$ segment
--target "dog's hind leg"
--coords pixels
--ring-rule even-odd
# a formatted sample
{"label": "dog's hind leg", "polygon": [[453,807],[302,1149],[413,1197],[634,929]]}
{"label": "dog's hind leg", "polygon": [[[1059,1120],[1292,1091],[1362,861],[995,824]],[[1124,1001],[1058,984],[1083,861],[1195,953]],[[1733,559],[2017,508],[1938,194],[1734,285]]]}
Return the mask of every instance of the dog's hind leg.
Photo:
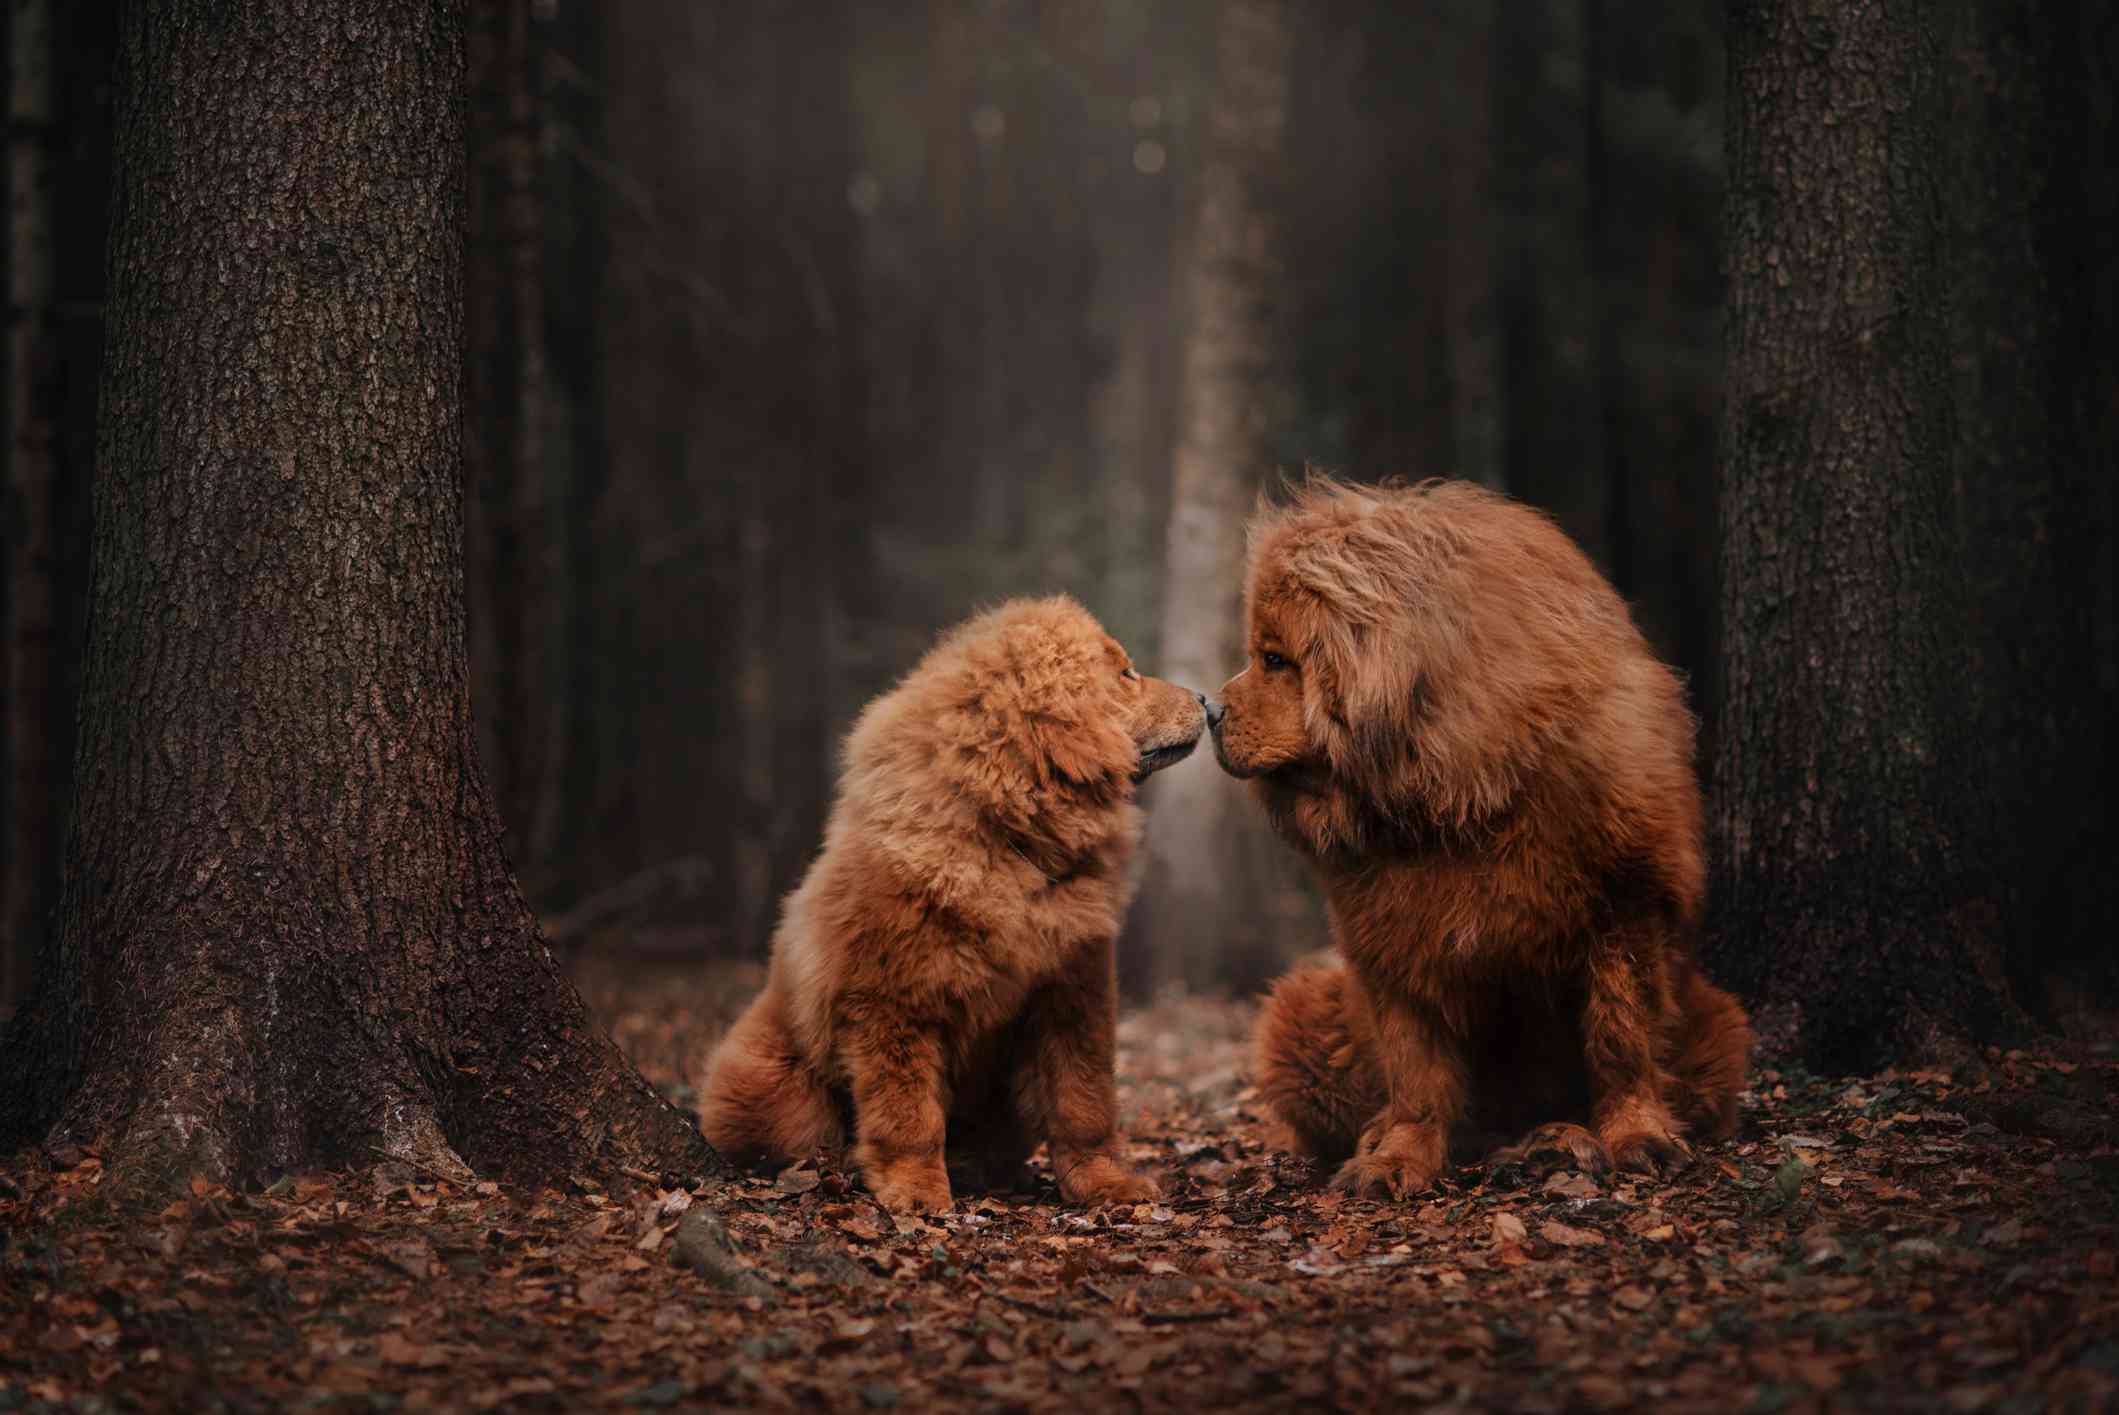
{"label": "dog's hind leg", "polygon": [[1697,965],[1686,960],[1676,989],[1678,1017],[1671,1064],[1673,1110],[1696,1133],[1709,1138],[1727,1138],[1736,1131],[1738,1119],[1738,1095],[1744,1085],[1754,1035],[1745,1011],[1732,995],[1709,982]]}
{"label": "dog's hind leg", "polygon": [[1387,1093],[1363,1016],[1352,998],[1353,980],[1341,965],[1299,967],[1276,982],[1265,1001],[1254,1032],[1255,1077],[1263,1102],[1284,1129],[1288,1149],[1333,1166],[1352,1155],[1364,1126],[1386,1105]]}
{"label": "dog's hind leg", "polygon": [[795,1046],[782,1018],[777,991],[770,985],[740,1017],[712,1054],[702,1086],[701,1131],[713,1146],[732,1162],[786,1164],[802,1160],[822,1149],[838,1149],[844,1145],[843,1125],[828,1088]]}

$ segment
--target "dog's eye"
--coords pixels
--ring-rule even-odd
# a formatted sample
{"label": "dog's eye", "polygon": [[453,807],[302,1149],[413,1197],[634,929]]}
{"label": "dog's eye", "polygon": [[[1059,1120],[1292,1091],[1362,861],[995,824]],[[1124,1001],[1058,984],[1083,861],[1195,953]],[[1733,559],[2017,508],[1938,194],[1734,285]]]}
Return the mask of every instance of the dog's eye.
{"label": "dog's eye", "polygon": [[1263,668],[1268,671],[1276,671],[1289,667],[1291,662],[1277,652],[1267,651],[1260,651],[1260,661]]}
{"label": "dog's eye", "polygon": [[1140,680],[1140,676],[1135,668],[1129,666],[1122,670],[1121,677],[1127,681],[1136,682]]}

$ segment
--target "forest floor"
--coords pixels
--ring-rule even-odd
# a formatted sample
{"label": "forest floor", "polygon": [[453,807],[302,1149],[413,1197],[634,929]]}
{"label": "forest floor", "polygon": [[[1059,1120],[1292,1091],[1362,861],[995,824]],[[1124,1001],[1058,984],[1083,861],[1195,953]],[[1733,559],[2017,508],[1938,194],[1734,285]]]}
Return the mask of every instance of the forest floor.
{"label": "forest floor", "polygon": [[[257,1193],[204,1185],[155,1215],[125,1217],[97,1198],[103,1167],[89,1152],[32,1156],[0,1169],[0,1411],[557,1409],[1362,1409],[1411,1404],[1531,1410],[1648,1406],[1705,1410],[2110,1408],[2119,1401],[2119,1062],[2108,1047],[2062,1055],[1992,1054],[1957,1070],[1829,1079],[1760,1069],[1738,1135],[1661,1181],[1578,1173],[1560,1156],[1453,1172],[1431,1197],[1402,1205],[1348,1200],[1326,1191],[1305,1164],[1269,1151],[1246,1077],[1247,1005],[1192,999],[1131,1013],[1122,1027],[1121,1083],[1135,1157],[1165,1183],[1161,1202],[1090,1212],[1063,1206],[1042,1167],[1013,1195],[968,1195],[938,1220],[892,1219],[841,1173],[809,1167],[700,1190],[459,1187],[400,1169],[286,1178]],[[730,993],[691,969],[585,975],[584,990],[649,1075],[683,1101]],[[682,1262],[706,1214],[719,1215],[744,1268],[697,1273]]]}

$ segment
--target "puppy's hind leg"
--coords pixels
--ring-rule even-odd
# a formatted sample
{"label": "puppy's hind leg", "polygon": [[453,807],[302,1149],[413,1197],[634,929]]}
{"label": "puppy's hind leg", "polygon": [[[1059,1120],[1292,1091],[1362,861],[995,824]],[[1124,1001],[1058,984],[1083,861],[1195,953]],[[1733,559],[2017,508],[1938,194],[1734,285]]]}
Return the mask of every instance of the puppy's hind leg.
{"label": "puppy's hind leg", "polygon": [[1256,1078],[1262,1100],[1284,1130],[1288,1149],[1324,1164],[1336,1165],[1352,1155],[1363,1127],[1385,1106],[1387,1095],[1372,1044],[1350,994],[1352,979],[1342,966],[1299,967],[1276,982],[1263,1005],[1253,1034]]}
{"label": "puppy's hind leg", "polygon": [[769,985],[734,1024],[710,1058],[702,1087],[701,1130],[708,1141],[726,1157],[737,1163],[789,1164],[823,1150],[844,1146],[843,1126],[828,1089],[799,1052],[782,1018],[777,991]]}

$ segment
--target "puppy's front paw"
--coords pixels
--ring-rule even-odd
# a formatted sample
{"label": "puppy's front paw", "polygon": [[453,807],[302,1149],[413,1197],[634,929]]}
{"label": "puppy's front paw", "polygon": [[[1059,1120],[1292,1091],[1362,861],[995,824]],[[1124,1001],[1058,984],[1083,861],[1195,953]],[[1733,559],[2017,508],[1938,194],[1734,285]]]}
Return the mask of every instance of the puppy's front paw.
{"label": "puppy's front paw", "polygon": [[940,1164],[914,1161],[900,1161],[864,1172],[863,1178],[878,1201],[892,1213],[935,1213],[948,1211],[952,1206],[953,1198],[946,1169]]}
{"label": "puppy's front paw", "polygon": [[1091,1207],[1117,1203],[1141,1203],[1160,1197],[1162,1191],[1156,1181],[1132,1169],[1108,1154],[1091,1153],[1056,1166],[1061,1195],[1068,1203]]}
{"label": "puppy's front paw", "polygon": [[1441,1168],[1444,1148],[1442,1137],[1434,1126],[1412,1123],[1387,1125],[1377,1121],[1362,1136],[1355,1156],[1340,1167],[1333,1180],[1334,1187],[1353,1196],[1401,1200],[1430,1188]]}

